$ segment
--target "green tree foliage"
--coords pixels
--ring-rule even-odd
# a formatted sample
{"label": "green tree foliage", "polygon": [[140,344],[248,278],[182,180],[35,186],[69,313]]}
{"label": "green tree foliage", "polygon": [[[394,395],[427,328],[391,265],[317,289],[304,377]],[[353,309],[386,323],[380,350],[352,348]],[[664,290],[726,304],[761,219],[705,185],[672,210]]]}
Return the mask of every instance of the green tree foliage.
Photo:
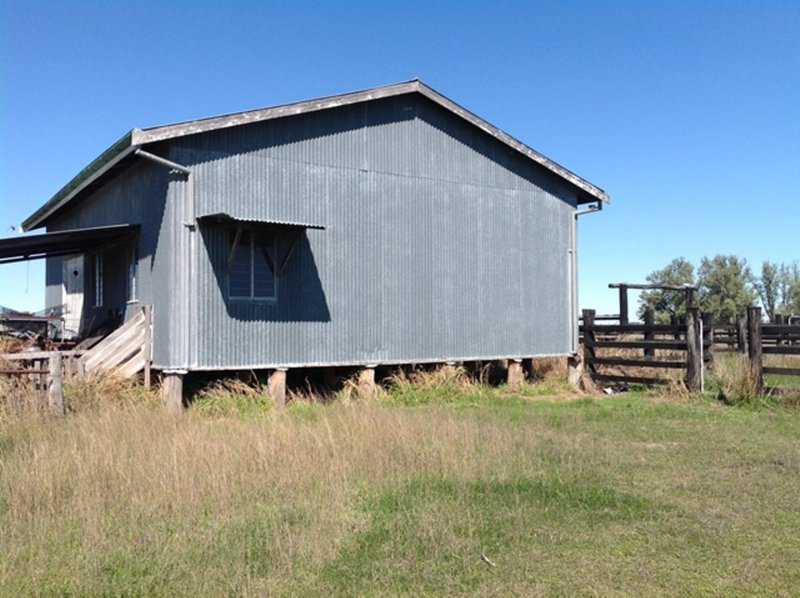
{"label": "green tree foliage", "polygon": [[761,277],[752,277],[751,283],[756,292],[769,320],[772,321],[776,312],[780,307],[781,300],[780,296],[782,293],[781,266],[769,261],[762,262]]}
{"label": "green tree foliage", "polygon": [[[705,313],[712,313],[719,322],[733,322],[738,313],[744,313],[746,308],[760,302],[767,317],[772,321],[776,314],[800,314],[800,263],[783,264],[766,261],[762,264],[760,276],[753,275],[745,260],[734,256],[717,255],[713,258],[703,257],[696,278],[694,266],[683,257],[673,259],[667,266],[648,275],[646,280],[653,284],[698,286],[697,303]],[[643,320],[645,310],[650,306],[656,313],[656,322],[668,323],[673,315],[680,317],[685,315],[685,293],[680,291],[651,290],[641,293],[638,315]]]}
{"label": "green tree foliage", "polygon": [[748,306],[754,305],[756,301],[756,293],[751,286],[752,274],[745,260],[732,255],[718,255],[713,258],[702,258],[700,266],[698,270],[699,304],[703,312],[713,314],[719,322],[735,322],[736,315],[744,312]]}
{"label": "green tree foliage", "polygon": [[800,314],[800,268],[797,262],[790,264],[778,264],[766,261],[762,263],[761,277],[753,277],[752,284],[758,295],[760,301],[770,321],[774,321],[776,314]]}
{"label": "green tree foliage", "polygon": [[[672,316],[682,317],[686,310],[686,293],[681,291],[659,290],[652,290],[641,293],[638,314],[639,318],[643,320],[645,311],[649,307],[654,309],[657,323],[669,323]],[[646,280],[652,284],[677,285],[694,285],[694,266],[682,256],[672,260],[667,266],[648,275]]]}
{"label": "green tree foliage", "polygon": [[792,266],[791,273],[791,281],[787,295],[787,310],[793,314],[800,315],[800,269],[796,261]]}

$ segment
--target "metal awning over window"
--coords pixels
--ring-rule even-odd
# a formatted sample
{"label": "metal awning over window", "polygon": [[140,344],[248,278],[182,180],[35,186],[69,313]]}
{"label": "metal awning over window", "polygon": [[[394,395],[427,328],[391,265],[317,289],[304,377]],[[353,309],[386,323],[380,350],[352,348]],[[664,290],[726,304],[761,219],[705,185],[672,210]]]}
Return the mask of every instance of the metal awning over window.
{"label": "metal awning over window", "polygon": [[243,233],[247,231],[260,230],[280,232],[286,232],[291,236],[288,247],[282,256],[274,256],[264,252],[270,266],[277,277],[282,275],[303,234],[307,229],[322,230],[326,229],[324,225],[268,219],[255,219],[235,217],[225,213],[216,213],[198,217],[197,220],[202,223],[211,224],[215,223],[235,228],[235,233],[226,265],[226,275],[230,273],[236,250],[242,238]]}
{"label": "metal awning over window", "polygon": [[137,224],[125,224],[58,231],[34,235],[22,235],[15,237],[0,239],[0,264],[82,253],[96,249],[112,243],[118,242],[136,233],[141,227]]}

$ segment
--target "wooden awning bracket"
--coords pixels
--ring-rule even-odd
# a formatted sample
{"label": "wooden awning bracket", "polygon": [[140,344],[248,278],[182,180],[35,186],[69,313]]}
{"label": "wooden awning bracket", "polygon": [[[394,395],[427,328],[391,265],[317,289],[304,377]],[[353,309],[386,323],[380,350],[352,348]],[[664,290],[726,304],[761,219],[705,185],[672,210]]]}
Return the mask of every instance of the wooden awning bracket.
{"label": "wooden awning bracket", "polygon": [[295,250],[298,243],[303,234],[304,229],[300,229],[295,231],[290,245],[276,273],[276,277],[281,277],[286,269],[287,265]]}
{"label": "wooden awning bracket", "polygon": [[238,224],[236,230],[233,242],[231,247],[226,266],[225,273],[226,276],[230,274],[236,250],[238,247],[242,234],[244,227],[242,224]]}
{"label": "wooden awning bracket", "polygon": [[[276,269],[276,261],[270,253],[266,245],[261,247],[265,258],[276,277],[281,277],[284,273],[291,258],[306,228],[299,228],[291,232],[291,241],[286,253],[280,261]],[[243,231],[252,229],[253,227],[242,224],[238,224],[228,257],[225,270],[225,275],[228,276],[231,270],[236,251],[241,241]],[[280,232],[280,227],[269,227]]]}

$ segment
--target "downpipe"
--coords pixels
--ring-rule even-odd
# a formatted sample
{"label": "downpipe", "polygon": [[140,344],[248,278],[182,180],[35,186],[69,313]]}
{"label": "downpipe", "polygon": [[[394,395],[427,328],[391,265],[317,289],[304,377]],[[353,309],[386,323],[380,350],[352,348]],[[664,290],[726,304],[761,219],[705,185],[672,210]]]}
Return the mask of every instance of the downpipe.
{"label": "downpipe", "polygon": [[603,202],[599,199],[596,204],[582,210],[577,210],[573,213],[569,262],[570,264],[570,311],[571,333],[571,352],[574,356],[578,354],[579,340],[578,288],[578,278],[577,255],[578,246],[577,235],[577,221],[579,216],[593,213],[601,211]]}
{"label": "downpipe", "polygon": [[182,174],[186,177],[184,200],[181,212],[183,225],[188,232],[186,254],[175,270],[186,269],[186,283],[181,285],[181,291],[185,296],[184,300],[186,306],[183,323],[184,327],[184,365],[179,368],[185,370],[193,363],[191,326],[194,307],[193,302],[195,247],[195,237],[193,233],[196,232],[194,180],[191,169],[185,166],[144,150],[140,147],[133,151],[135,155],[169,169],[170,172]]}

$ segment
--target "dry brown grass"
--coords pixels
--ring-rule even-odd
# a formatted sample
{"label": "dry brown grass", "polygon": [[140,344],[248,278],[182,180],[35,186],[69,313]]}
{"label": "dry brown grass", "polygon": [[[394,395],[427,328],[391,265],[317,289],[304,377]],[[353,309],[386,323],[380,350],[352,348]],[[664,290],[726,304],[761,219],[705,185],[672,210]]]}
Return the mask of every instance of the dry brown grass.
{"label": "dry brown grass", "polygon": [[[274,583],[287,583],[297,562],[324,561],[335,553],[342,538],[364,523],[356,509],[359,480],[378,480],[389,485],[414,476],[510,477],[519,464],[506,458],[518,450],[533,455],[546,437],[505,432],[501,423],[462,422],[445,413],[391,410],[366,406],[268,412],[258,423],[234,418],[208,418],[190,412],[176,419],[156,410],[145,410],[118,403],[75,414],[61,422],[21,418],[7,423],[6,436],[14,445],[14,457],[0,460],[0,494],[4,502],[4,520],[16,523],[4,531],[4,558],[0,570],[0,588],[13,571],[25,571],[36,590],[82,588],[80,578],[55,580],[48,571],[95,571],[115,555],[140,548],[176,551],[192,561],[192,553],[219,550],[218,542],[225,542],[225,550],[242,550],[233,537],[219,538],[234,529],[256,527],[275,569],[286,576]],[[212,571],[211,575],[230,575],[241,588],[248,571]],[[203,532],[191,531],[193,546],[186,546],[182,535],[188,533],[194,522],[203,526]],[[53,553],[29,552],[31,546],[53,546]],[[231,561],[244,564],[248,558],[244,553]],[[302,527],[290,523],[295,516],[303,521]],[[249,517],[263,517],[262,524],[254,524]],[[74,568],[61,559],[74,560]]]}
{"label": "dry brown grass", "polygon": [[[790,583],[798,520],[792,498],[798,490],[797,420],[781,413],[752,413],[699,404],[681,406],[621,396],[604,401],[533,402],[525,399],[526,386],[513,398],[506,388],[483,387],[456,369],[407,374],[372,402],[340,400],[324,406],[308,393],[280,411],[264,403],[264,389],[232,381],[215,384],[193,409],[172,418],[135,393],[124,399],[97,400],[115,389],[113,380],[97,381],[77,410],[64,419],[9,415],[0,426],[0,595],[49,594],[97,595],[234,594],[386,594],[665,593],[698,594],[765,587],[777,594]],[[202,411],[202,401],[248,405],[228,413]],[[751,563],[749,550],[770,555],[768,565]],[[498,568],[489,569],[479,558],[484,547]]]}

